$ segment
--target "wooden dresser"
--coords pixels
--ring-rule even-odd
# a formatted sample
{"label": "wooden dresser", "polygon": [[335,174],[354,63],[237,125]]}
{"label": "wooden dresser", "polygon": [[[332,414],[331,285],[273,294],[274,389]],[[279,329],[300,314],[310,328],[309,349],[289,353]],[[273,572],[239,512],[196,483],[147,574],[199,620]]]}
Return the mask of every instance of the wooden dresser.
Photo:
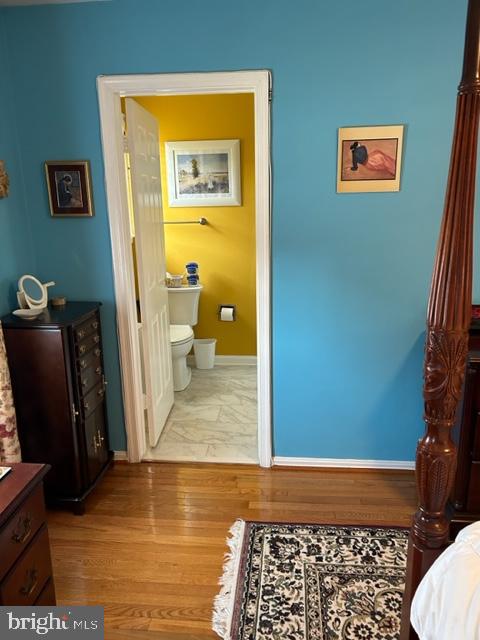
{"label": "wooden dresser", "polygon": [[50,606],[56,604],[45,509],[42,482],[49,469],[49,465],[19,463],[12,465],[12,470],[0,482],[0,605],[10,606],[17,605],[41,605]]}
{"label": "wooden dresser", "polygon": [[458,448],[457,468],[450,502],[450,508],[453,514],[452,518],[451,533],[453,538],[463,526],[480,519],[480,320],[473,320],[470,328],[469,349],[466,373],[462,397],[453,434],[453,438]]}
{"label": "wooden dresser", "polygon": [[46,500],[50,504],[69,504],[77,514],[84,513],[85,499],[96,485],[111,462],[112,454],[109,450],[105,398],[106,383],[104,373],[101,326],[99,304],[92,302],[69,302],[64,307],[50,308],[35,320],[22,320],[10,314],[1,319],[2,323],[16,409],[19,435],[23,461],[49,463],[52,468],[45,481]]}

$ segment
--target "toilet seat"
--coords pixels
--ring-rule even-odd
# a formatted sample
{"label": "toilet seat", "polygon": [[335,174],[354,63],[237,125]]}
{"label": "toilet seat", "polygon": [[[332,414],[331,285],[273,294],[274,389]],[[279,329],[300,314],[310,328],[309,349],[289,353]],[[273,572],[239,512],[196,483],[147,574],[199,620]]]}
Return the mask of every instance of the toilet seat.
{"label": "toilet seat", "polygon": [[170,341],[172,345],[176,345],[183,344],[190,341],[194,337],[194,333],[192,327],[188,325],[170,325]]}

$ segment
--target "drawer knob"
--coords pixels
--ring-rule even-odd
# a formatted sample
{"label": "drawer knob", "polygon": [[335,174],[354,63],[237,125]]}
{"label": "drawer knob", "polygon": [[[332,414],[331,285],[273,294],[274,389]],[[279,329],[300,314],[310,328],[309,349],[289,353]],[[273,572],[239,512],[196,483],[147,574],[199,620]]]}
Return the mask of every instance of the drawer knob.
{"label": "drawer knob", "polygon": [[84,354],[86,350],[86,345],[81,345],[79,349],[79,352],[82,354]]}
{"label": "drawer knob", "polygon": [[101,352],[101,349],[97,348],[94,351],[95,356],[100,356]]}
{"label": "drawer knob", "polygon": [[33,519],[32,514],[28,513],[28,514],[20,516],[18,523],[16,528],[12,534],[11,539],[14,542],[18,544],[22,544],[28,539],[32,532],[32,523]]}
{"label": "drawer knob", "polygon": [[98,321],[94,321],[91,325],[93,329],[97,329],[99,325]]}
{"label": "drawer knob", "polygon": [[100,366],[95,369],[95,372],[97,375],[101,375],[102,371],[102,370],[101,366]]}
{"label": "drawer knob", "polygon": [[89,403],[90,402],[84,401],[83,405],[85,410],[88,410],[90,406]]}
{"label": "drawer knob", "polygon": [[85,368],[87,363],[86,362],[86,361],[82,359],[80,362],[80,366],[83,370]]}
{"label": "drawer knob", "polygon": [[81,330],[79,330],[77,334],[79,339],[83,339],[85,337],[86,333],[87,332],[83,329]]}
{"label": "drawer knob", "polygon": [[105,389],[103,388],[98,390],[97,395],[101,397],[105,394]]}
{"label": "drawer knob", "polygon": [[94,343],[99,343],[100,340],[100,336],[97,334],[96,334],[93,339]]}
{"label": "drawer knob", "polygon": [[32,568],[27,571],[27,582],[20,588],[19,593],[24,596],[29,596],[34,590],[37,585],[38,581],[38,569]]}

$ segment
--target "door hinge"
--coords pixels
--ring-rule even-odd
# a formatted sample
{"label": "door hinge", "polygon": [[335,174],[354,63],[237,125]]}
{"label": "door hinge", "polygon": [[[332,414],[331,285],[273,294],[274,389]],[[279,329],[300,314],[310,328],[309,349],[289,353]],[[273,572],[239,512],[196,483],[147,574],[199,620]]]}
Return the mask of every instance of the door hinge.
{"label": "door hinge", "polygon": [[271,88],[269,88],[268,95],[268,99],[269,103],[272,103],[273,97],[273,89]]}

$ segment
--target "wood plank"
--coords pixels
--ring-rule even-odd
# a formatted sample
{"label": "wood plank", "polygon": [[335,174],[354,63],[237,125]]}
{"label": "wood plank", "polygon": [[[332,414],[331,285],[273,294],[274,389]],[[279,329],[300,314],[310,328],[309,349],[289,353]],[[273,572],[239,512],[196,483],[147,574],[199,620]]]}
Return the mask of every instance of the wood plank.
{"label": "wood plank", "polygon": [[105,606],[106,640],[212,640],[217,637],[211,630],[212,601],[217,592],[229,526],[239,517],[252,520],[344,524],[379,524],[409,526],[416,503],[413,472],[396,471],[283,468],[267,470],[245,465],[225,465],[157,463],[144,463],[139,465],[117,464],[89,499],[86,516],[78,517],[67,512],[50,511],[48,517],[58,604],[97,604]]}

